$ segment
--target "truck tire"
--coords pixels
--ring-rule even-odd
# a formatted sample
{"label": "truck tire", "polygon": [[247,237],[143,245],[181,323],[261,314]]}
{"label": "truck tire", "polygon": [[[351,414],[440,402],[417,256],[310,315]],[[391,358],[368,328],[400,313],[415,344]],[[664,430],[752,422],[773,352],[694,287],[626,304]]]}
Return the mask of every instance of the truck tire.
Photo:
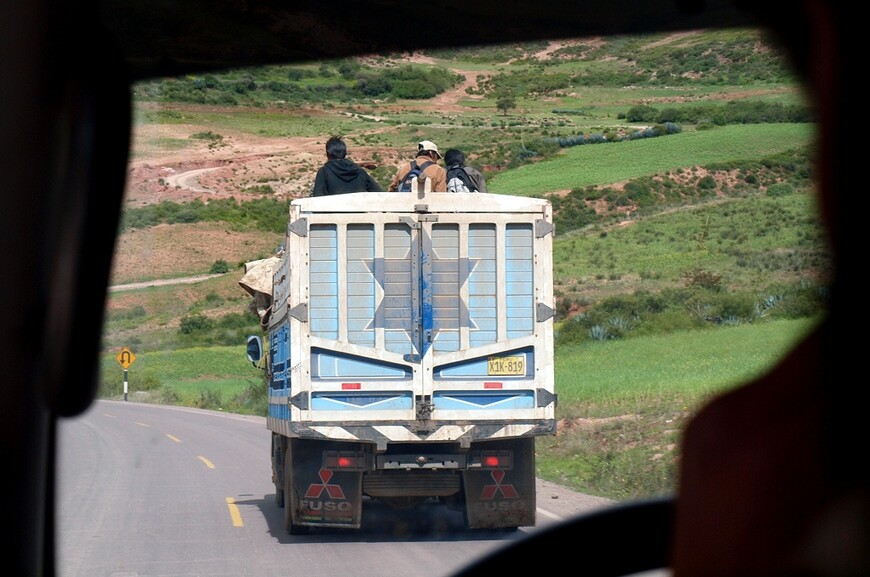
{"label": "truck tire", "polygon": [[291,535],[303,535],[309,533],[310,527],[295,523],[293,518],[296,509],[292,495],[294,495],[293,486],[292,463],[291,446],[288,442],[283,460],[284,470],[283,478],[284,482],[283,496],[284,504],[284,527],[286,532]]}
{"label": "truck tire", "polygon": [[286,476],[283,464],[284,460],[285,450],[274,433],[272,436],[272,454],[271,458],[272,462],[275,491],[275,501],[278,508],[285,508],[285,492],[284,488]]}

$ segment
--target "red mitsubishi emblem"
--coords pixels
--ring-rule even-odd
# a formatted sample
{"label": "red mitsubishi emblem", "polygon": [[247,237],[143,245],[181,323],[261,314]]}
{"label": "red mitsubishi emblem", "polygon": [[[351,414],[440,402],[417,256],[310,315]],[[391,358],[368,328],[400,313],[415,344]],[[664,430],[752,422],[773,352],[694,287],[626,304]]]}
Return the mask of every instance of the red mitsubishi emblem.
{"label": "red mitsubishi emblem", "polygon": [[305,494],[305,498],[319,498],[324,490],[327,491],[328,495],[331,499],[346,499],[340,484],[328,484],[333,474],[331,470],[321,469],[318,473],[322,483],[312,483],[307,490]]}
{"label": "red mitsubishi emblem", "polygon": [[514,499],[520,497],[512,484],[502,484],[505,474],[505,472],[501,470],[491,470],[491,476],[495,483],[493,484],[484,486],[480,498],[483,500],[490,500],[495,498],[500,491],[503,498],[510,499]]}

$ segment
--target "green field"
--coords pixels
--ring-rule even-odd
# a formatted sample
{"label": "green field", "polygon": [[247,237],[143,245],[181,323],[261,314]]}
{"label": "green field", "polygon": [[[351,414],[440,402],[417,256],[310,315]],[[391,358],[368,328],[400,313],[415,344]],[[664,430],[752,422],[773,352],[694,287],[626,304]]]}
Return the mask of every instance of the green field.
{"label": "green field", "polygon": [[528,165],[497,175],[487,182],[491,190],[499,193],[526,196],[539,196],[545,193],[617,182],[633,178],[695,166],[732,161],[745,161],[761,158],[808,145],[815,136],[815,126],[807,124],[764,124],[760,125],[733,125],[702,131],[686,132],[657,138],[620,142],[576,146],[565,150],[563,155],[536,164]]}

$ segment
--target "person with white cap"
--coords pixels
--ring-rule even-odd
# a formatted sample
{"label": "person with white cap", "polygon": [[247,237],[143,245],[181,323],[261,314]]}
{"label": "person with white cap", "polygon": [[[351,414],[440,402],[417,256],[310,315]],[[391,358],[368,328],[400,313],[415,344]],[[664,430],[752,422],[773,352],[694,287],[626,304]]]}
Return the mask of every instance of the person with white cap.
{"label": "person with white cap", "polygon": [[415,167],[421,169],[420,178],[427,177],[431,180],[431,192],[447,192],[447,186],[446,169],[437,163],[441,158],[437,145],[430,141],[425,140],[418,143],[418,147],[415,159],[401,167],[391,180],[388,190],[392,192],[400,191],[400,186],[405,178]]}

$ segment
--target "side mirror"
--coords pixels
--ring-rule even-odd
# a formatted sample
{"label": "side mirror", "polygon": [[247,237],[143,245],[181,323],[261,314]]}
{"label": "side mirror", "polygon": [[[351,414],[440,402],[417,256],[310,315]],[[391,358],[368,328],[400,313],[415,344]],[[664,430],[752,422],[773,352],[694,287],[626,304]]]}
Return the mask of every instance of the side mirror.
{"label": "side mirror", "polygon": [[256,368],[263,368],[258,365],[263,356],[262,339],[258,336],[248,336],[246,343],[246,357]]}

